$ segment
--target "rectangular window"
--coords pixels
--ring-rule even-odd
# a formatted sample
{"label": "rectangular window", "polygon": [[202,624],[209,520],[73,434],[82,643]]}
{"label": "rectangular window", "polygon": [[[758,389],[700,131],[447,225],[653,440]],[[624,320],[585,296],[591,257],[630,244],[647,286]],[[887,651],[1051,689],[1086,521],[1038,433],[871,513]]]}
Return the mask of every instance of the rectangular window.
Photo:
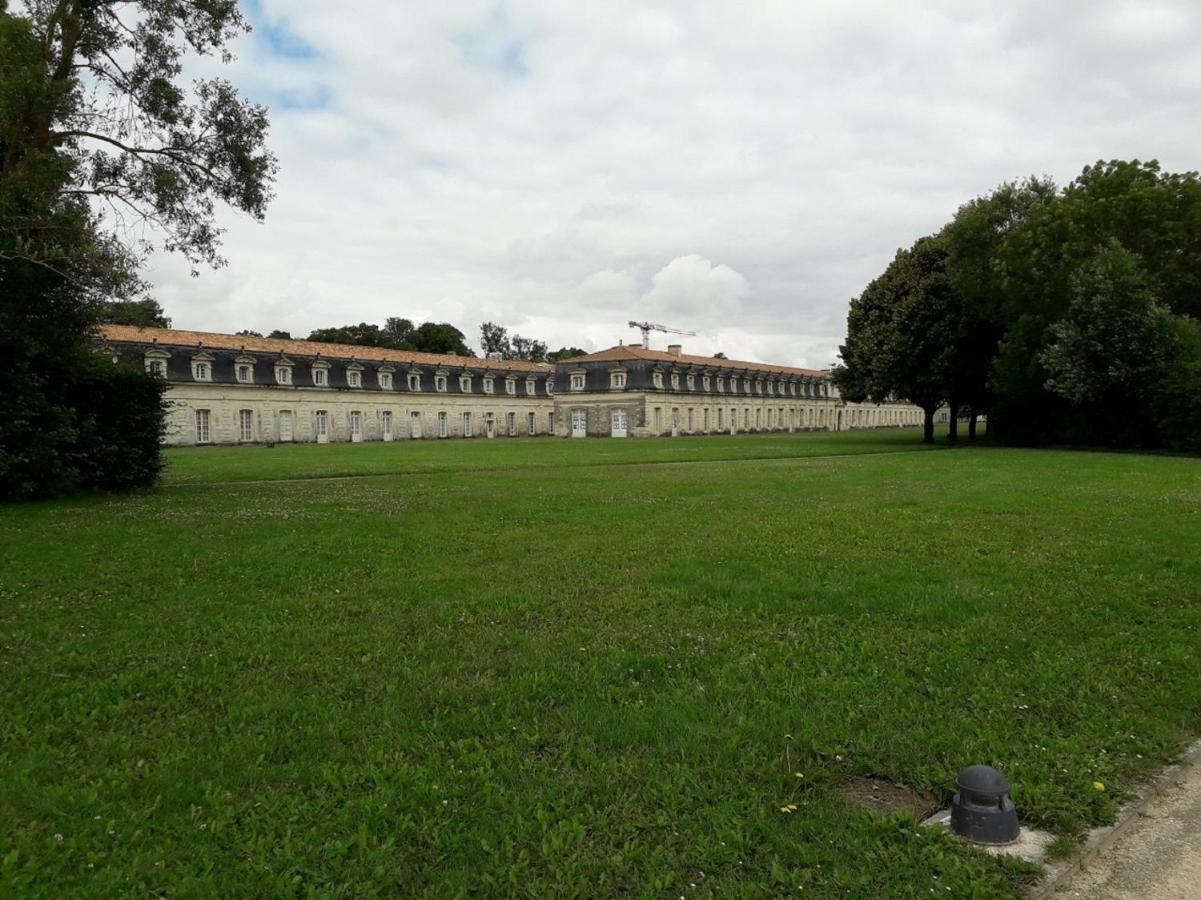
{"label": "rectangular window", "polygon": [[693,432],[694,428],[693,415],[693,408],[688,408],[687,413],[687,429],[689,433]]}
{"label": "rectangular window", "polygon": [[315,436],[319,439],[325,439],[328,435],[328,413],[324,410],[315,411],[314,418],[314,430]]}
{"label": "rectangular window", "polygon": [[653,412],[654,430],[656,434],[661,433],[662,429],[662,408],[656,407]]}
{"label": "rectangular window", "polygon": [[193,367],[194,379],[198,381],[209,381],[209,366],[207,362],[194,362]]}
{"label": "rectangular window", "polygon": [[243,442],[248,442],[252,441],[254,437],[253,430],[253,412],[248,409],[239,410],[239,439]]}
{"label": "rectangular window", "polygon": [[483,390],[485,394],[490,394],[494,393],[494,380],[491,378],[485,378],[483,381]]}
{"label": "rectangular window", "polygon": [[462,415],[463,437],[467,438],[472,436],[472,416],[471,412],[464,412]]}
{"label": "rectangular window", "polygon": [[574,391],[580,391],[584,390],[585,384],[585,374],[571,374],[571,389]]}
{"label": "rectangular window", "polygon": [[687,386],[688,390],[695,390],[695,375],[687,375]]}
{"label": "rectangular window", "polygon": [[210,442],[210,411],[206,409],[200,409],[196,411],[196,421],[197,443],[206,443]]}
{"label": "rectangular window", "polygon": [[507,432],[509,436],[516,436],[517,432],[516,419],[516,414],[510,411],[507,415]]}
{"label": "rectangular window", "polygon": [[526,389],[527,395],[532,396],[536,395],[536,381],[533,379],[527,379],[526,384]]}
{"label": "rectangular window", "polygon": [[673,390],[678,390],[680,385],[679,375],[674,373],[671,376],[671,386]]}
{"label": "rectangular window", "polygon": [[716,380],[716,386],[718,392],[724,392],[724,377],[720,376]]}
{"label": "rectangular window", "polygon": [[349,420],[350,432],[352,439],[356,437],[361,437],[362,431],[362,419],[360,411],[351,411],[349,414]]}
{"label": "rectangular window", "polygon": [[348,387],[357,388],[361,386],[361,373],[358,371],[348,371]]}
{"label": "rectangular window", "polygon": [[166,373],[166,370],[164,361],[160,359],[154,359],[149,361],[148,366],[148,370],[151,375],[158,377],[165,377]]}
{"label": "rectangular window", "polygon": [[276,367],[276,375],[277,383],[282,384],[289,384],[291,380],[290,376],[291,372],[290,367]]}
{"label": "rectangular window", "polygon": [[552,435],[554,434],[555,420],[553,411],[547,414],[547,433]]}
{"label": "rectangular window", "polygon": [[536,414],[533,412],[528,412],[528,433],[531,437],[536,434]]}
{"label": "rectangular window", "polygon": [[622,372],[616,372],[611,374],[611,386],[616,389],[623,389],[626,385],[626,374]]}
{"label": "rectangular window", "polygon": [[323,386],[326,384],[326,371],[322,368],[314,368],[312,372],[314,385]]}
{"label": "rectangular window", "polygon": [[447,377],[444,375],[435,375],[435,387],[437,392],[447,392]]}
{"label": "rectangular window", "polygon": [[460,376],[460,389],[462,393],[471,393],[471,378],[468,376]]}
{"label": "rectangular window", "polygon": [[723,408],[718,408],[717,413],[717,428],[719,431],[724,429],[724,412]]}
{"label": "rectangular window", "polygon": [[730,381],[730,389],[732,393],[736,393],[738,389],[738,378],[735,376],[731,376]]}
{"label": "rectangular window", "polygon": [[708,433],[709,429],[709,409],[705,408],[703,411],[703,431]]}
{"label": "rectangular window", "polygon": [[703,390],[708,393],[711,389],[711,380],[709,376],[705,376],[703,379]]}
{"label": "rectangular window", "polygon": [[392,434],[392,411],[386,410],[381,412],[381,426],[383,435],[390,437]]}
{"label": "rectangular window", "polygon": [[662,373],[656,371],[653,375],[653,383],[655,388],[659,389],[663,389],[663,380]]}
{"label": "rectangular window", "polygon": [[438,437],[443,438],[447,437],[448,433],[448,416],[446,412],[442,411],[437,414],[438,432]]}
{"label": "rectangular window", "polygon": [[393,377],[391,373],[381,372],[378,375],[378,380],[380,388],[386,390],[392,389],[393,383]]}
{"label": "rectangular window", "polygon": [[250,365],[246,364],[239,364],[237,368],[237,380],[241,383],[248,383],[252,381],[252,369]]}
{"label": "rectangular window", "polygon": [[507,394],[512,395],[516,395],[516,383],[515,379],[510,378],[506,380],[506,390]]}

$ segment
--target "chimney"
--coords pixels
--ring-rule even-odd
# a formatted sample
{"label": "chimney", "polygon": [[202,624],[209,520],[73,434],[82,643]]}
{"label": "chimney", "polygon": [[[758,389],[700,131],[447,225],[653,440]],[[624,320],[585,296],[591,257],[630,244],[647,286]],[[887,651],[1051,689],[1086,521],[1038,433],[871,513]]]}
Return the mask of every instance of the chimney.
{"label": "chimney", "polygon": [[667,348],[667,352],[671,355],[676,356],[681,356],[682,350],[682,344],[669,344]]}

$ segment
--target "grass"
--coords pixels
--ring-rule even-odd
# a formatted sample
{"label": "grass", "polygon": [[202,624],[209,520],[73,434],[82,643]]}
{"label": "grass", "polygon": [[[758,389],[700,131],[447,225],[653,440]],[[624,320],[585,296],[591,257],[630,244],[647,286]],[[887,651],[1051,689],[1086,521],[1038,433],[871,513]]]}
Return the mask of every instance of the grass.
{"label": "grass", "polygon": [[0,508],[0,895],[505,895],[532,896],[1017,896],[1030,873],[894,818],[857,811],[833,790],[846,777],[865,773],[948,796],[961,766],[986,760],[1009,774],[1023,820],[1069,838],[1111,817],[1120,799],[1201,730],[1201,461],[1179,458],[978,448],[919,453],[916,433],[897,431],[664,441],[514,441],[173,451],[165,487],[152,494]]}

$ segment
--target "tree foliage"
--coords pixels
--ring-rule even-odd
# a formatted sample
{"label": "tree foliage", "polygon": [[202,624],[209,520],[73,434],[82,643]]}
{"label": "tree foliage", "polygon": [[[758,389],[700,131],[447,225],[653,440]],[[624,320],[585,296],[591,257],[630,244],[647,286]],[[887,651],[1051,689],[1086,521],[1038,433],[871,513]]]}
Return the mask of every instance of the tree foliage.
{"label": "tree foliage", "polygon": [[92,327],[101,320],[166,323],[158,304],[145,301],[148,287],[139,273],[144,256],[159,247],[179,252],[193,264],[221,264],[215,207],[222,202],[259,219],[270,197],[276,161],[264,147],[268,120],[262,107],[242,101],[227,80],[184,78],[185,56],[228,56],[228,41],[247,28],[234,0],[28,0],[18,15],[0,2],[0,312],[0,494],[33,497],[78,488],[123,488],[152,481],[158,466],[158,444],[164,411],[162,385],[139,370],[123,370],[94,352]]}
{"label": "tree foliage", "polygon": [[[389,317],[383,327],[369,323],[323,328],[312,331],[306,339],[310,341],[345,344],[422,352],[468,356],[474,355],[465,342],[465,335],[451,324],[427,322],[415,327],[409,319]],[[272,332],[270,336],[286,336],[288,332]]]}
{"label": "tree foliage", "polygon": [[544,342],[522,336],[516,333],[510,334],[507,328],[490,322],[486,322],[481,325],[481,349],[485,355],[498,354],[501,358],[540,362],[547,362],[548,348]]}
{"label": "tree foliage", "polygon": [[[1187,338],[1201,309],[1201,181],[1196,173],[1163,173],[1155,161],[1098,161],[1060,191],[1049,180],[1034,178],[1008,183],[962,207],[936,238],[944,256],[942,270],[916,262],[914,250],[904,252],[852,303],[839,380],[847,397],[878,396],[889,389],[924,404],[916,390],[938,384],[954,410],[961,404],[986,411],[999,439],[1022,443],[1058,441],[1130,445],[1185,445],[1187,424],[1195,421],[1196,392],[1188,399],[1200,350]],[[914,279],[935,289],[913,291]]]}
{"label": "tree foliage", "polygon": [[152,298],[146,297],[141,299],[109,301],[102,304],[97,314],[97,321],[104,323],[144,327],[171,328],[171,321],[159,303]]}

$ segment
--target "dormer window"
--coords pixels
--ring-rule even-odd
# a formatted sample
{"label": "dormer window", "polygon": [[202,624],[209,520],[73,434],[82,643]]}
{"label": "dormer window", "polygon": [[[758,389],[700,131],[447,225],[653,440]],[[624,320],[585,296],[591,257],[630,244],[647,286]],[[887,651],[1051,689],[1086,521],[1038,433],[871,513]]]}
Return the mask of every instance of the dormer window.
{"label": "dormer window", "polygon": [[[410,372],[406,376],[407,386],[409,391],[418,392],[421,390],[421,381],[419,373]],[[444,378],[443,380],[443,389],[445,389]]]}
{"label": "dormer window", "polygon": [[730,391],[733,393],[737,393],[738,387],[738,380],[737,376],[730,376]]}
{"label": "dormer window", "polygon": [[199,381],[206,382],[211,381],[211,370],[209,362],[205,361],[194,361],[192,368],[193,376],[195,381]]}
{"label": "dormer window", "polygon": [[483,390],[485,394],[490,394],[494,393],[494,378],[490,376],[483,377]]}
{"label": "dormer window", "polygon": [[549,377],[545,380],[546,392],[548,396],[553,395],[554,391],[554,387],[553,378]]}
{"label": "dormer window", "polygon": [[167,359],[169,355],[166,351],[156,349],[148,352],[145,357],[145,369],[150,375],[160,378],[166,378],[167,374]]}
{"label": "dormer window", "polygon": [[724,376],[718,376],[716,380],[716,387],[718,392],[724,392]]}
{"label": "dormer window", "polygon": [[663,376],[661,372],[657,371],[653,373],[653,384],[655,388],[659,389],[663,389]]}
{"label": "dormer window", "polygon": [[471,376],[468,375],[460,376],[460,389],[462,393],[471,393],[472,388],[471,381]]}
{"label": "dormer window", "polygon": [[624,389],[626,386],[626,373],[623,371],[615,371],[610,373],[610,386],[614,389]]}
{"label": "dormer window", "polygon": [[528,396],[536,396],[536,381],[533,377],[526,380],[526,392]]}
{"label": "dormer window", "polygon": [[704,376],[702,380],[703,388],[704,392],[711,392],[711,380],[709,376]]}
{"label": "dormer window", "polygon": [[572,373],[570,383],[572,391],[583,391],[585,387],[585,379],[586,377],[584,373]]}
{"label": "dormer window", "polygon": [[250,383],[252,380],[252,367],[247,364],[238,364],[236,367],[236,378],[239,383]]}
{"label": "dormer window", "polygon": [[671,386],[673,390],[678,390],[680,386],[680,381],[678,373],[671,373]]}
{"label": "dormer window", "polygon": [[389,371],[380,371],[377,375],[378,383],[381,389],[386,390],[391,390],[393,386],[393,374]]}
{"label": "dormer window", "polygon": [[326,386],[328,383],[327,373],[328,365],[324,363],[318,364],[314,363],[312,370],[312,379],[315,386]]}
{"label": "dormer window", "polygon": [[291,384],[291,367],[289,366],[277,365],[275,369],[275,377],[278,384],[283,385]]}
{"label": "dormer window", "polygon": [[695,390],[696,385],[695,380],[695,376],[690,373],[687,377],[687,386],[689,390]]}
{"label": "dormer window", "polygon": [[[447,376],[443,374],[435,375],[435,389],[439,392],[447,392]],[[410,388],[412,385],[412,380],[410,380]],[[409,379],[413,379],[411,375]]]}
{"label": "dormer window", "polygon": [[361,387],[361,371],[352,369],[347,371],[347,383],[349,388],[357,388]]}
{"label": "dormer window", "polygon": [[767,391],[768,395],[774,395],[774,386],[773,382],[769,380],[767,383]]}
{"label": "dormer window", "polygon": [[506,378],[506,393],[510,395],[516,395],[516,380],[513,376]]}

